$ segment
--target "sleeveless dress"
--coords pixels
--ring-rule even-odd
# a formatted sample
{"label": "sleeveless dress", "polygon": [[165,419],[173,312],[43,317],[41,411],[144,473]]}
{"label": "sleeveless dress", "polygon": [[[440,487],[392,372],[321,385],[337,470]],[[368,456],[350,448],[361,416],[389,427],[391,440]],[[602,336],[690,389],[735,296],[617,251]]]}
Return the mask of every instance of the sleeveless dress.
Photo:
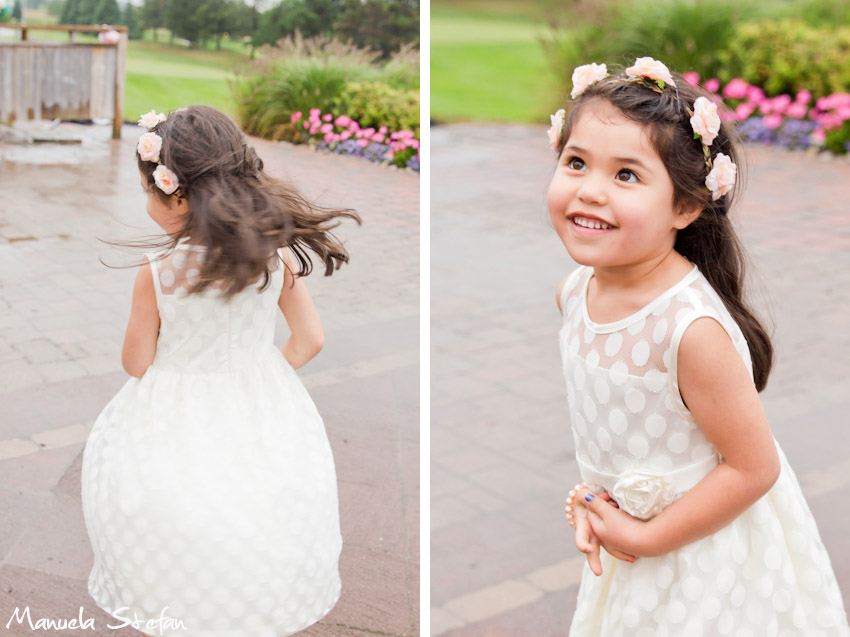
{"label": "sleeveless dress", "polygon": [[[711,637],[729,635],[757,637],[850,636],[842,599],[828,556],[796,478],[779,446],[781,475],[769,492],[722,530],[665,555],[626,563],[601,551],[603,574],[597,578],[585,563],[570,635],[574,637]],[[696,318],[711,317],[723,326],[753,376],[750,355],[744,336],[709,283],[694,265],[693,271],[636,313],[615,323],[597,324],[589,319],[585,294],[594,269],[580,266],[568,279],[562,292],[563,324],[559,334],[577,460],[583,480],[599,493],[604,488],[628,514],[648,520],[691,489],[721,461],[720,455],[701,430],[681,399],[677,382],[677,350],[686,329]]]}
{"label": "sleeveless dress", "polygon": [[186,291],[203,259],[203,248],[181,242],[171,254],[149,254],[161,325],[154,362],[141,379],[131,378],[100,413],[85,446],[81,475],[83,514],[95,558],[87,589],[99,607],[116,616],[113,627],[136,618],[146,634],[188,637],[278,637],[294,634],[321,619],[333,608],[340,594],[338,563],[341,547],[335,466],[323,422],[304,386],[272,340],[284,272],[279,260],[265,290],[260,280],[225,302],[216,289],[189,296]]}

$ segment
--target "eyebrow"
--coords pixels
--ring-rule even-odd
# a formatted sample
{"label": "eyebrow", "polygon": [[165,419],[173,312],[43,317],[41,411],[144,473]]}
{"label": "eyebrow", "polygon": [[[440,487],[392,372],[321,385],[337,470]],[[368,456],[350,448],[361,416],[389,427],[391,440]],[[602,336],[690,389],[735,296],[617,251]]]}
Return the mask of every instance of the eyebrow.
{"label": "eyebrow", "polygon": [[[622,164],[629,164],[638,166],[650,172],[652,172],[651,168],[637,158],[627,157],[614,157],[612,161]],[[567,149],[582,154],[588,155],[590,152],[583,148],[574,145],[570,145],[565,148]]]}

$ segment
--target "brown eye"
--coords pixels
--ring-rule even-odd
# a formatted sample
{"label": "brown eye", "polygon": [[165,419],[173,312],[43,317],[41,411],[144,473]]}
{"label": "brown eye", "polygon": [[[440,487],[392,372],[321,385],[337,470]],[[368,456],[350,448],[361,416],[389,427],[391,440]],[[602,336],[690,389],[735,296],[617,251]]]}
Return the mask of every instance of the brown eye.
{"label": "brown eye", "polygon": [[617,174],[617,180],[618,180],[630,183],[635,183],[639,181],[637,175],[632,171],[628,169],[621,169]]}
{"label": "brown eye", "polygon": [[585,164],[583,160],[577,157],[571,157],[567,160],[566,164],[570,169],[577,170],[582,170],[585,168]]}

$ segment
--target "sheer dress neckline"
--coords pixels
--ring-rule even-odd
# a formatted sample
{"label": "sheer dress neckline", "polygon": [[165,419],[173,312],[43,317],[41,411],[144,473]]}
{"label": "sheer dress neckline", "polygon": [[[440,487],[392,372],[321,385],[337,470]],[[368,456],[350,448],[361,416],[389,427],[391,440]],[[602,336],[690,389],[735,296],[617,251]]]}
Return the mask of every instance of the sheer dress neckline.
{"label": "sheer dress neckline", "polygon": [[596,333],[611,333],[625,328],[644,318],[653,311],[656,307],[676,294],[689,285],[700,273],[695,264],[691,270],[681,279],[637,311],[617,321],[606,323],[596,323],[590,318],[587,303],[587,294],[590,282],[593,277],[593,268],[588,268],[589,274],[583,284],[580,301],[584,323],[587,328]]}

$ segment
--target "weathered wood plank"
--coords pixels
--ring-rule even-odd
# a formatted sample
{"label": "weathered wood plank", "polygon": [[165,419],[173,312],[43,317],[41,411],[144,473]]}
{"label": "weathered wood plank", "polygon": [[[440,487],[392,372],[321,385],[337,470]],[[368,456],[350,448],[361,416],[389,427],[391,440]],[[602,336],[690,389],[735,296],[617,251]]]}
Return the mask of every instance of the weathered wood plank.
{"label": "weathered wood plank", "polygon": [[0,43],[0,122],[20,119],[62,118],[69,119],[107,118],[114,119],[113,134],[119,137],[123,107],[124,74],[127,39],[126,31],[118,29],[122,37],[118,45],[87,44],[23,41]]}

